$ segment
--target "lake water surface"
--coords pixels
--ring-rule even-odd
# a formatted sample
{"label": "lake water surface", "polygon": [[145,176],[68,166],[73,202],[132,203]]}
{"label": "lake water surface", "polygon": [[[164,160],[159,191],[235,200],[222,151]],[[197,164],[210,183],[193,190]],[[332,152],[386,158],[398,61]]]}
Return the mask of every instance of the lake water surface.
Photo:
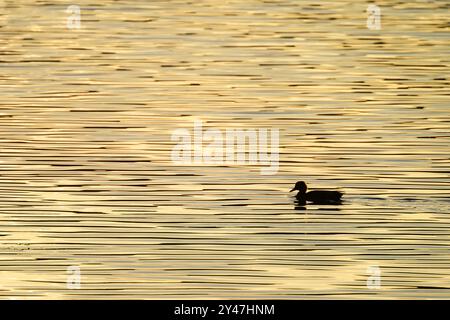
{"label": "lake water surface", "polygon": [[[88,299],[265,298],[450,298],[450,208],[449,1],[375,1],[381,8],[382,30],[367,29],[367,1],[232,0],[178,1],[75,1],[81,7],[81,29],[67,29],[67,4],[59,1],[0,0],[0,298]],[[280,130],[280,160],[277,174],[261,176],[260,165],[175,165],[171,160],[173,130],[192,127],[197,119],[207,128],[272,128]],[[345,192],[343,205],[295,207],[289,191],[297,180],[305,180],[312,189],[338,189]],[[81,289],[67,289],[68,266],[81,268]],[[368,286],[369,270],[381,270],[380,289]]]}

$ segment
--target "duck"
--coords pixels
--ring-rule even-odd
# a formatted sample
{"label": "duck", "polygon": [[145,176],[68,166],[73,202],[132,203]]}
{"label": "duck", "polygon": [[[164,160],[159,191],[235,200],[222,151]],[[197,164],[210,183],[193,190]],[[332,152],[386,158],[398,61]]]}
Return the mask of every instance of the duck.
{"label": "duck", "polygon": [[298,203],[302,204],[306,204],[306,202],[311,202],[315,204],[340,204],[343,193],[338,191],[319,190],[306,192],[308,187],[304,181],[298,181],[290,192],[297,190],[298,192],[296,196]]}

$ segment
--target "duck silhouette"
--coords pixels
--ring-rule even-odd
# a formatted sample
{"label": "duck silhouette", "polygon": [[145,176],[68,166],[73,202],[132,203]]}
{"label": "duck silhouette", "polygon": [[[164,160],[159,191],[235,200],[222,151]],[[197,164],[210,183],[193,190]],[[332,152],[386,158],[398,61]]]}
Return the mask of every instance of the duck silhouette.
{"label": "duck silhouette", "polygon": [[306,192],[308,187],[304,181],[298,181],[290,192],[298,190],[296,197],[298,204],[306,204],[307,202],[311,202],[315,204],[340,204],[343,193],[336,191],[319,190]]}

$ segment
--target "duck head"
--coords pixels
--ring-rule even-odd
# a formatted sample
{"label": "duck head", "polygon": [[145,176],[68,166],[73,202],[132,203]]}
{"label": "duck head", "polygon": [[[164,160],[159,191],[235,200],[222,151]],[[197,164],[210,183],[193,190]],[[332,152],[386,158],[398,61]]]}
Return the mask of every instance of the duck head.
{"label": "duck head", "polygon": [[300,192],[298,193],[306,193],[307,187],[306,183],[303,181],[298,181],[295,185],[293,189],[289,191],[291,192],[297,190]]}

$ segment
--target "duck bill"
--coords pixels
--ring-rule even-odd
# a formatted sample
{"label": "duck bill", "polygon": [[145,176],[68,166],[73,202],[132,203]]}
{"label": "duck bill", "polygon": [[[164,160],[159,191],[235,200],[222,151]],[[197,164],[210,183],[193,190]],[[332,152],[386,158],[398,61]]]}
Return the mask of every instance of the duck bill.
{"label": "duck bill", "polygon": [[291,192],[297,189],[294,188],[289,191],[290,192]]}

